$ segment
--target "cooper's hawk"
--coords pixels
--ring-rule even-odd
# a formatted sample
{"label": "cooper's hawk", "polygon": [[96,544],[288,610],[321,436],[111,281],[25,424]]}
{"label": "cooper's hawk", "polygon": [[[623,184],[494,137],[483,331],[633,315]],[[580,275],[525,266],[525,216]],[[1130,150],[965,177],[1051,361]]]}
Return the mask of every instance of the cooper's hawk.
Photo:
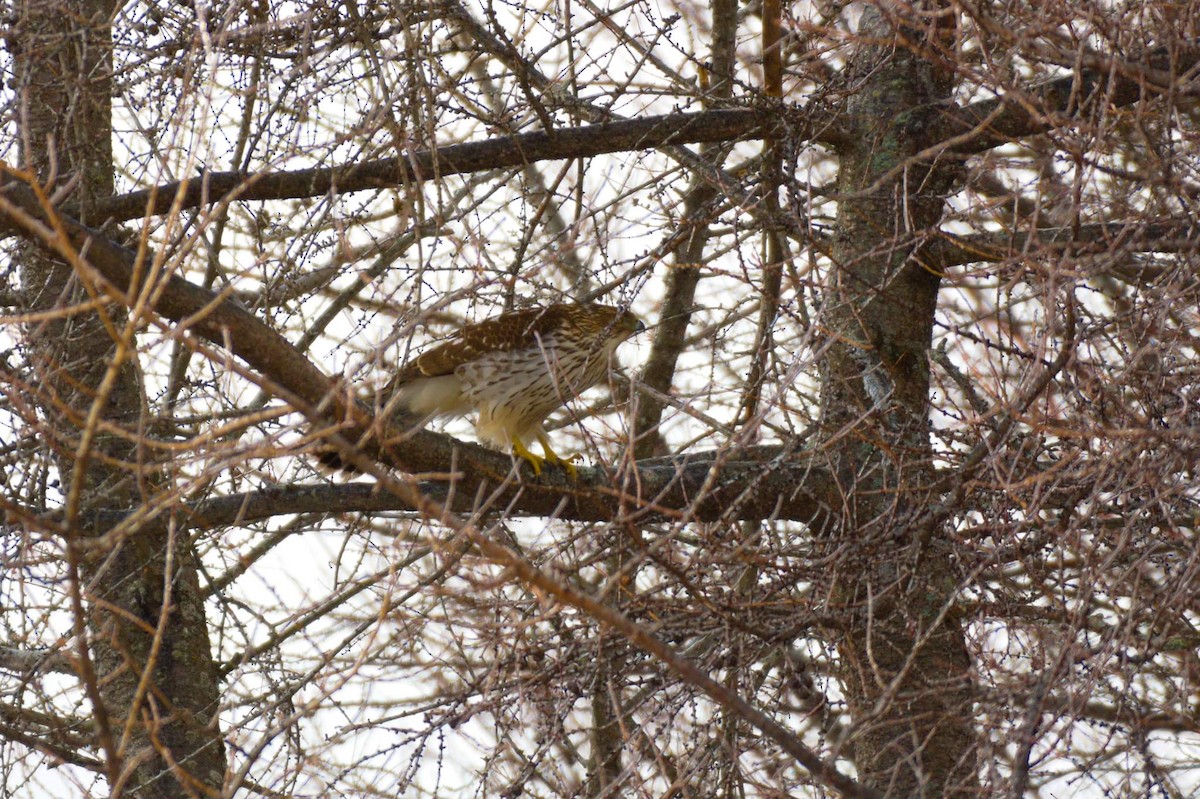
{"label": "cooper's hawk", "polygon": [[[646,327],[632,312],[599,304],[557,304],[509,312],[463,328],[454,338],[419,355],[402,367],[382,392],[386,413],[425,420],[437,416],[477,412],[476,429],[480,442],[498,448],[510,448],[513,453],[529,462],[538,475],[544,462],[562,466],[574,474],[574,465],[554,453],[542,424],[554,410],[604,379],[613,353],[620,344]],[[527,447],[536,439],[541,445],[545,457],[534,455]]]}

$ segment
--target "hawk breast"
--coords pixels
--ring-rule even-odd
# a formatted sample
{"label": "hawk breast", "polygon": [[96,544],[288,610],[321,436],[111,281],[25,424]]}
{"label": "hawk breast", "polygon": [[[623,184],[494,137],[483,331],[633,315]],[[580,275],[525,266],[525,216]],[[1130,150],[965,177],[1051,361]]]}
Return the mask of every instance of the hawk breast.
{"label": "hawk breast", "polygon": [[481,426],[498,426],[506,429],[509,436],[521,437],[537,428],[549,414],[603,378],[607,359],[600,352],[591,353],[576,347],[560,347],[553,333],[538,338],[538,347],[528,347],[483,355],[457,367],[454,373],[462,385],[467,402],[479,409]]}

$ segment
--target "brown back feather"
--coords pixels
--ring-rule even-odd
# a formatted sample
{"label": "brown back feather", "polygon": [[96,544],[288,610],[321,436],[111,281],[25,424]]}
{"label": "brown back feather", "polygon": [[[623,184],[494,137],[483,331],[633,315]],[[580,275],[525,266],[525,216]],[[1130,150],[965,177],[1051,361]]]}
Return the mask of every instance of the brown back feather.
{"label": "brown back feather", "polygon": [[574,322],[583,322],[588,334],[600,331],[616,317],[618,310],[598,304],[586,305],[555,304],[544,307],[527,308],[503,314],[465,327],[452,339],[423,353],[407,363],[393,379],[392,384],[399,385],[419,377],[433,377],[451,374],[461,365],[490,352],[507,351],[537,347],[539,339]]}

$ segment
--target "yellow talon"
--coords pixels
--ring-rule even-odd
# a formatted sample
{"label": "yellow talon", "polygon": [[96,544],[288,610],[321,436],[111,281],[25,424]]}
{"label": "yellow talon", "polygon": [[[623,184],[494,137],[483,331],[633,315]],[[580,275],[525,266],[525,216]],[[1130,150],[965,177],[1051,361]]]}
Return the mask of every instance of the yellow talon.
{"label": "yellow talon", "polygon": [[542,447],[545,455],[544,461],[553,465],[562,467],[573,480],[577,477],[577,470],[574,462],[580,459],[580,455],[576,453],[564,459],[555,453],[550,444],[548,437],[543,434],[538,434],[537,438]]}
{"label": "yellow talon", "polygon": [[540,476],[543,464],[562,467],[573,480],[578,476],[575,462],[582,457],[578,454],[574,454],[566,458],[560,457],[552,448],[548,438],[543,434],[538,434],[537,439],[546,455],[538,456],[530,451],[519,438],[514,437],[511,443],[513,455],[528,462],[536,475]]}
{"label": "yellow talon", "polygon": [[521,458],[529,463],[534,471],[535,475],[540,475],[542,464],[548,460],[548,458],[539,457],[528,450],[520,440],[514,437],[512,441],[512,451],[514,455]]}

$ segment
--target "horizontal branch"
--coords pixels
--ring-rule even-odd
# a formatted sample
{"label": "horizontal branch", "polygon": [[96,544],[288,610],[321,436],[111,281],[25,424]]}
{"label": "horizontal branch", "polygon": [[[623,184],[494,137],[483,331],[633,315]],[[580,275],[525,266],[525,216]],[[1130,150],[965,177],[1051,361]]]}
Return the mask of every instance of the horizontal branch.
{"label": "horizontal branch", "polygon": [[[671,114],[522,133],[485,140],[410,151],[405,156],[325,167],[273,172],[206,171],[195,177],[111,197],[94,204],[93,220],[121,221],[166,213],[173,208],[193,208],[223,200],[271,200],[307,198],[381,188],[485,170],[525,166],[538,161],[590,157],[604,154],[710,142],[729,142],[775,136],[837,144],[841,135],[835,114],[824,108],[778,104],[768,107],[721,109]],[[1101,90],[1117,106],[1133,104],[1149,91],[1162,92],[1168,88],[1157,84],[1200,64],[1200,50],[1174,54],[1162,50],[1148,57],[1144,69],[1132,64],[1120,71],[1097,67],[1035,87],[1020,96],[1001,96],[943,112],[940,121],[945,141],[953,141],[956,152],[979,152],[1069,123],[1072,104]],[[11,235],[17,229],[3,224],[0,234]]]}
{"label": "horizontal branch", "polygon": [[[163,318],[179,324],[178,331],[196,335],[229,352],[249,366],[262,386],[298,409],[344,460],[368,471],[380,463],[408,474],[453,474],[448,483],[417,483],[430,497],[454,498],[455,507],[471,508],[462,497],[488,496],[493,505],[515,514],[585,520],[674,516],[699,519],[734,518],[785,518],[812,521],[837,501],[836,487],[827,473],[802,460],[790,463],[721,463],[709,455],[648,463],[617,483],[604,469],[581,469],[577,480],[558,470],[547,470],[540,479],[509,479],[512,463],[510,456],[425,430],[406,434],[373,417],[366,407],[348,398],[354,393],[327,376],[304,355],[234,299],[214,293],[172,274],[152,289],[157,297],[153,310]],[[68,244],[57,240],[59,230],[110,285],[117,299],[127,305],[149,289],[136,281],[146,278],[134,252],[65,216],[51,217],[28,187],[11,184],[0,189],[0,219],[19,227],[34,227],[29,238],[53,252]],[[289,496],[295,510],[333,510],[332,505],[305,505],[308,488],[299,488]],[[346,511],[372,509],[354,506],[357,489],[342,487]],[[210,508],[202,517],[236,520]],[[273,495],[267,492],[254,499],[267,509]],[[228,505],[244,508],[245,496]],[[384,503],[373,509],[402,507]],[[334,501],[323,494],[320,502]]]}
{"label": "horizontal branch", "polygon": [[[641,524],[683,518],[698,521],[779,519],[820,525],[829,509],[827,502],[836,492],[827,470],[796,462],[727,461],[682,457],[638,465],[636,480],[596,467],[579,469],[577,480],[514,484],[487,496],[490,508],[502,508],[506,518],[545,517],[581,522],[629,521]],[[383,491],[373,482],[294,484],[202,500],[177,509],[191,529],[212,529],[286,515],[397,512],[420,512],[411,502]],[[489,510],[480,506],[479,495],[467,489],[471,482],[462,473],[453,479],[414,483],[421,495],[455,513],[470,514]],[[125,519],[126,511],[110,510],[92,515],[86,523],[100,530],[111,528]],[[143,532],[168,525],[166,517],[138,523]],[[455,441],[461,449],[475,446]],[[449,438],[431,433],[430,438]]]}
{"label": "horizontal branch", "polygon": [[205,172],[194,178],[119,195],[95,203],[93,219],[120,221],[168,212],[178,203],[180,208],[191,208],[226,198],[241,200],[270,200],[318,197],[332,192],[341,193],[392,187],[412,182],[500,168],[525,166],[537,161],[590,157],[602,154],[708,142],[728,142],[761,137],[771,125],[780,124],[777,112],[749,108],[680,113],[510,135],[499,138],[413,151],[401,157],[346,164],[333,167],[262,173],[232,172]]}

